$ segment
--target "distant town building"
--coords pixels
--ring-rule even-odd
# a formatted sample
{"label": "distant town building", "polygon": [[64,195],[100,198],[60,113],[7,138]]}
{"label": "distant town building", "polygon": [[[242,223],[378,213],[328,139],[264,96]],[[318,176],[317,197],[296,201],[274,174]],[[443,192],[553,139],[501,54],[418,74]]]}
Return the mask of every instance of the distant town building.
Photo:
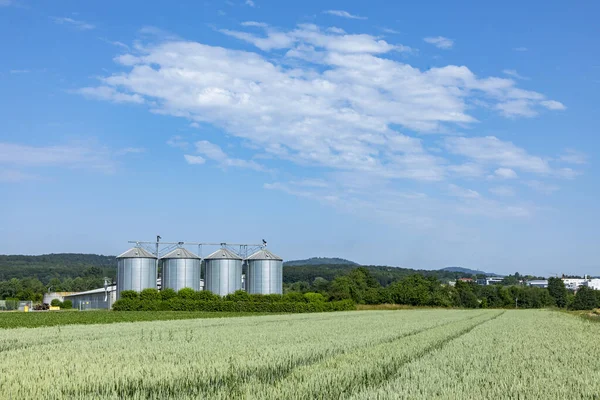
{"label": "distant town building", "polygon": [[497,284],[501,283],[505,279],[502,277],[487,277],[483,278],[477,279],[477,284],[485,286]]}
{"label": "distant town building", "polygon": [[589,279],[581,286],[586,286],[590,288],[590,289],[599,290],[600,290],[600,279],[595,278],[593,279]]}
{"label": "distant town building", "polygon": [[527,282],[528,286],[535,287],[543,288],[547,288],[548,286],[548,280],[533,280]]}
{"label": "distant town building", "polygon": [[587,279],[577,278],[562,278],[564,284],[567,289],[575,291],[580,287],[584,285],[587,281]]}
{"label": "distant town building", "polygon": [[475,281],[471,278],[460,278],[457,280],[464,282],[473,282]]}

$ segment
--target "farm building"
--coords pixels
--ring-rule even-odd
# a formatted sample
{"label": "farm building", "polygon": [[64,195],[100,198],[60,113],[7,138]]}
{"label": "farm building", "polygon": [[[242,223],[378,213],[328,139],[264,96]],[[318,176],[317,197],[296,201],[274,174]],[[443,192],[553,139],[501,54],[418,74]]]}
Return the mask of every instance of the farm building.
{"label": "farm building", "polygon": [[477,284],[485,286],[497,284],[502,283],[502,282],[504,278],[500,277],[492,276],[493,277],[488,277],[477,279]]}
{"label": "farm building", "polygon": [[82,292],[74,293],[64,296],[64,300],[71,300],[74,309],[86,310],[91,309],[110,309],[116,300],[116,285],[112,285],[106,287]]}

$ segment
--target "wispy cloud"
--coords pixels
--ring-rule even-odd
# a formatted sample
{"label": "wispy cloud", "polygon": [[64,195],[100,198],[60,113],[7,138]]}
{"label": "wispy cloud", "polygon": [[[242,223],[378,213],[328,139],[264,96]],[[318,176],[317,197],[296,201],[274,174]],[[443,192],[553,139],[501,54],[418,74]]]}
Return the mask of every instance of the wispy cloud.
{"label": "wispy cloud", "polygon": [[87,97],[92,98],[103,100],[108,100],[117,103],[135,103],[139,104],[144,103],[143,97],[138,94],[129,94],[118,91],[115,88],[107,86],[101,86],[97,87],[84,87],[75,91]]}
{"label": "wispy cloud", "polygon": [[144,150],[137,148],[127,148],[114,150],[90,140],[65,144],[45,146],[37,146],[15,143],[0,142],[0,166],[27,168],[61,167],[97,170],[107,173],[112,173],[116,170],[118,157],[133,153],[138,153]]}
{"label": "wispy cloud", "polygon": [[[195,143],[196,152],[200,154],[202,157],[216,162],[221,168],[241,168],[259,171],[266,171],[266,168],[252,160],[247,160],[229,157],[219,146],[208,141],[203,140]],[[190,164],[190,159],[199,161],[199,158],[186,155],[186,159]],[[195,164],[204,163],[204,161],[200,162],[192,162]]]}
{"label": "wispy cloud", "polygon": [[539,102],[543,105],[543,106],[551,110],[564,110],[567,108],[563,104],[557,101],[551,100],[547,100]]}
{"label": "wispy cloud", "polygon": [[12,2],[14,1],[9,0],[0,0],[0,7],[9,6],[14,3]]}
{"label": "wispy cloud", "polygon": [[530,78],[520,75],[516,70],[512,69],[504,69],[502,72],[506,75],[513,77],[517,79],[525,80],[529,80]]}
{"label": "wispy cloud", "polygon": [[538,192],[540,192],[544,194],[551,194],[560,189],[557,185],[545,183],[541,181],[535,180],[531,180],[524,183],[532,189]]}
{"label": "wispy cloud", "polygon": [[253,0],[245,0],[245,5],[252,7],[255,7],[256,6]]}
{"label": "wispy cloud", "polygon": [[184,157],[184,158],[188,164],[193,165],[201,165],[205,163],[207,161],[201,156],[197,156],[185,154]]}
{"label": "wispy cloud", "polygon": [[528,51],[528,48],[524,47],[515,47],[517,48],[513,48],[513,50],[519,52],[523,52]]}
{"label": "wispy cloud", "polygon": [[426,43],[432,44],[438,48],[443,49],[450,49],[454,46],[454,41],[451,39],[442,36],[439,36],[435,37],[427,37],[423,39]]}
{"label": "wispy cloud", "polygon": [[354,15],[346,11],[342,10],[325,10],[327,11],[323,11],[323,13],[327,14],[344,18],[353,19],[366,20],[367,18],[368,17],[357,16],[359,15]]}
{"label": "wispy cloud", "polygon": [[31,72],[31,70],[27,69],[14,69],[9,71],[10,74],[26,74]]}
{"label": "wispy cloud", "polygon": [[70,25],[79,30],[91,30],[95,29],[95,26],[86,22],[66,17],[51,17],[51,18],[55,23],[59,24],[63,24]]}
{"label": "wispy cloud", "polygon": [[384,27],[380,29],[385,33],[394,34],[399,34],[402,32],[389,28]]}
{"label": "wispy cloud", "polygon": [[493,194],[497,196],[508,197],[515,196],[515,191],[512,187],[504,186],[497,186],[489,189],[489,191]]}
{"label": "wispy cloud", "polygon": [[241,23],[242,26],[251,27],[255,27],[264,28],[268,27],[268,24],[262,22],[250,21],[246,21]]}
{"label": "wispy cloud", "polygon": [[130,47],[126,44],[122,42],[118,41],[113,41],[103,38],[98,38],[102,41],[106,43],[110,44],[114,46],[119,47],[125,50],[130,50]]}
{"label": "wispy cloud", "polygon": [[[102,79],[98,87],[81,89],[78,93],[109,101],[139,103],[154,112],[213,127],[245,146],[244,157],[233,156],[214,143],[203,141],[183,146],[184,139],[173,139],[168,145],[182,148],[185,162],[191,163],[266,171],[259,158],[294,164],[299,169],[311,166],[311,179],[293,178],[269,188],[295,193],[358,213],[369,212],[395,220],[415,219],[429,225],[428,213],[437,213],[441,204],[452,203],[443,210],[450,213],[475,209],[477,215],[528,216],[532,211],[515,200],[513,205],[489,199],[482,195],[499,179],[521,178],[544,180],[569,174],[554,167],[552,158],[532,153],[514,143],[494,137],[448,136],[440,138],[435,150],[419,133],[437,133],[474,126],[478,122],[475,117],[478,107],[508,118],[533,117],[551,101],[541,93],[519,88],[517,80],[494,76],[478,76],[466,66],[451,65],[422,69],[390,56],[407,48],[401,44],[367,34],[351,34],[310,24],[301,24],[289,30],[281,30],[259,22],[248,21],[238,30],[219,30],[225,34],[254,45],[253,51],[243,51],[179,39],[158,38],[141,44],[135,51],[115,58],[120,71]],[[431,185],[436,193],[447,193],[448,184],[455,184],[454,194],[459,194],[461,181],[478,182],[466,196],[443,196],[439,199],[428,198],[427,212],[414,214],[425,205],[405,194],[405,180],[417,181],[421,185]]]}
{"label": "wispy cloud", "polygon": [[36,180],[40,178],[36,175],[27,173],[17,170],[11,169],[7,169],[0,167],[0,183],[17,183],[25,181]]}
{"label": "wispy cloud", "polygon": [[581,152],[577,151],[573,149],[566,149],[564,154],[562,154],[559,158],[559,160],[567,163],[576,164],[586,164],[587,162],[587,155]]}

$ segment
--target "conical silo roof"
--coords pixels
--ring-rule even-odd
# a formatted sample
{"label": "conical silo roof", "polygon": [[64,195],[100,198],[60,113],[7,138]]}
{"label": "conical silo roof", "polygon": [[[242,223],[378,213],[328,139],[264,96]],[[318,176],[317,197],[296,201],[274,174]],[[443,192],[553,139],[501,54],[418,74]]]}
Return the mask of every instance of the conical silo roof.
{"label": "conical silo roof", "polygon": [[184,248],[176,248],[167,254],[161,257],[161,259],[200,259],[200,257]]}
{"label": "conical silo roof", "polygon": [[269,250],[265,249],[261,249],[248,257],[247,260],[273,260],[282,261],[284,260],[280,257],[270,252]]}
{"label": "conical silo roof", "polygon": [[124,258],[151,258],[156,259],[157,257],[155,255],[140,247],[133,247],[120,255],[116,257],[117,259]]}
{"label": "conical silo roof", "polygon": [[243,259],[233,252],[225,248],[222,248],[218,250],[209,255],[209,256],[205,257],[206,260],[215,259],[230,259],[241,260]]}

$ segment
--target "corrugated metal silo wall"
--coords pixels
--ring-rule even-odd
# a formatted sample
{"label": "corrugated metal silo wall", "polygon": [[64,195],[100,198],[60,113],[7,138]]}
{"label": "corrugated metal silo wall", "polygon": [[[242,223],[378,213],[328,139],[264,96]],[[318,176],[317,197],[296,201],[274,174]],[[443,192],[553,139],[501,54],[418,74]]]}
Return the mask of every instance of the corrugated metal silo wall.
{"label": "corrugated metal silo wall", "polygon": [[155,259],[147,258],[124,258],[118,259],[117,268],[117,299],[120,299],[120,293],[124,290],[132,290],[139,292],[147,288],[157,288],[157,264]]}
{"label": "corrugated metal silo wall", "polygon": [[248,270],[246,286],[247,286],[247,292],[251,294],[282,294],[282,261],[278,260],[248,260]]}
{"label": "corrugated metal silo wall", "polygon": [[181,258],[173,258],[171,259],[165,259],[161,260],[162,268],[162,288],[170,288],[176,291],[178,291],[184,288],[190,288],[196,291],[201,290],[200,285],[200,279],[201,263],[199,259]]}
{"label": "corrugated metal silo wall", "polygon": [[205,269],[206,273],[205,278],[205,289],[221,296],[224,296],[242,288],[242,260],[226,259],[210,259],[205,261]]}

